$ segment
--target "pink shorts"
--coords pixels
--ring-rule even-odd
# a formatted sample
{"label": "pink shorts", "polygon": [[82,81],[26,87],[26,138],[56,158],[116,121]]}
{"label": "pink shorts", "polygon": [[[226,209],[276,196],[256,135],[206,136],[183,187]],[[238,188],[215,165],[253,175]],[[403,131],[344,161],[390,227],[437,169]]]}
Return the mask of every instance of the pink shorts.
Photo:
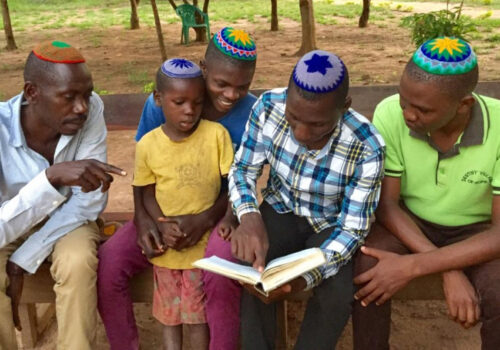
{"label": "pink shorts", "polygon": [[178,270],[155,266],[153,267],[154,279],[153,315],[158,321],[167,326],[174,326],[182,324],[201,324],[206,323],[205,308],[204,309],[205,298],[205,294],[203,290],[202,275],[201,270],[197,269]]}

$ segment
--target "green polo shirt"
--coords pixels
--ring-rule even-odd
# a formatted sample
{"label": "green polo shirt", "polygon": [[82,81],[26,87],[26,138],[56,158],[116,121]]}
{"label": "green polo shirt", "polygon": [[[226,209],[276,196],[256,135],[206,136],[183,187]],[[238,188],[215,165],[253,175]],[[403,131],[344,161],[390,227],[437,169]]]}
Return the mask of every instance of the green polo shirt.
{"label": "green polo shirt", "polygon": [[469,123],[452,149],[445,153],[440,152],[427,135],[420,135],[410,130],[405,123],[399,101],[399,95],[394,95],[382,101],[375,110],[373,123],[382,135],[386,143],[385,176],[401,177],[401,188],[400,195],[406,206],[415,214],[422,219],[445,226],[457,226],[490,220],[493,195],[500,195],[500,100],[477,95]]}

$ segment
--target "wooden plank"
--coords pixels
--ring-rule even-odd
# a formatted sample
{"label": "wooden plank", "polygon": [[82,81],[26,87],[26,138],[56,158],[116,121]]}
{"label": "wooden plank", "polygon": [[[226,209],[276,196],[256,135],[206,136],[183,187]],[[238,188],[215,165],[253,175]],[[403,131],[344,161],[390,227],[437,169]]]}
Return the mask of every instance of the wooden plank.
{"label": "wooden plank", "polygon": [[287,308],[287,301],[285,300],[283,301],[277,302],[276,307],[276,320],[277,324],[276,345],[276,350],[287,350],[288,346],[288,331]]}
{"label": "wooden plank", "polygon": [[50,273],[50,263],[43,263],[38,270],[36,274],[30,275],[26,275],[24,281],[24,285],[22,294],[21,299],[21,303],[51,303],[55,301],[55,294],[53,290],[54,282]]}
{"label": "wooden plank", "polygon": [[41,335],[49,325],[50,325],[56,314],[55,304],[53,303],[49,303],[51,304],[47,304],[37,305],[37,331],[38,335]]}
{"label": "wooden plank", "polygon": [[36,306],[33,302],[28,304],[19,304],[19,313],[22,330],[21,337],[24,348],[34,348],[38,340],[39,335],[37,331]]}

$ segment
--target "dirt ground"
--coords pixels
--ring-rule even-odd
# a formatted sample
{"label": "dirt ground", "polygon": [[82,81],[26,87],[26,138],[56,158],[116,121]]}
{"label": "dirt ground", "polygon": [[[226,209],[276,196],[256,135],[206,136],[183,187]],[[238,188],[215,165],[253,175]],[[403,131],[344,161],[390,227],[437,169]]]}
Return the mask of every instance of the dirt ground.
{"label": "dirt ground", "polygon": [[[155,72],[161,62],[155,29],[144,25],[141,29],[132,31],[119,27],[113,27],[102,30],[97,29],[81,30],[70,28],[46,30],[32,30],[16,33],[16,39],[19,49],[11,53],[0,48],[0,101],[9,98],[17,94],[22,88],[22,71],[27,54],[34,44],[42,40],[57,39],[70,42],[82,51],[93,74],[96,91],[106,93],[125,93],[142,92],[145,85],[153,80]],[[316,25],[317,47],[337,53],[346,63],[349,70],[351,85],[396,84],[399,80],[400,74],[413,49],[408,30],[399,26],[399,19],[409,13],[392,12],[397,17],[373,23],[364,29],[357,27],[357,19],[339,18],[336,26]],[[271,32],[266,18],[257,18],[255,23],[240,21],[230,25],[244,29],[251,33],[257,43],[258,57],[256,73],[251,88],[269,88],[287,85],[291,70],[298,59],[295,55],[300,46],[301,30],[300,23],[284,18],[279,19],[279,32]],[[197,62],[202,58],[206,44],[193,42],[186,46],[179,44],[181,27],[177,24],[162,24],[168,57],[185,57]],[[480,80],[500,80],[500,56],[492,43],[472,40],[472,44],[480,50]],[[444,5],[436,3],[403,3],[421,11],[437,8],[442,9]],[[471,15],[478,15],[485,12],[477,8],[463,10]],[[228,24],[213,22],[211,26],[213,32]],[[492,17],[500,17],[500,10],[492,10]]]}
{"label": "dirt ground", "polygon": [[[45,31],[39,30],[25,31],[15,35],[20,50],[13,52],[0,51],[0,100],[4,100],[20,92],[22,88],[22,71],[26,55],[36,42],[48,39],[66,40],[81,49],[93,74],[96,90],[109,93],[124,93],[141,92],[145,84],[153,80],[154,73],[161,62],[154,28],[145,27],[134,31],[116,27],[103,30],[87,30],[65,29]],[[352,85],[381,84],[397,84],[401,72],[413,49],[407,30],[396,25],[394,18],[385,25],[379,23],[360,30],[356,25],[356,20],[339,20],[339,24],[334,26],[317,25],[317,46],[322,49],[333,51],[341,56],[348,66]],[[479,327],[466,331],[447,319],[445,302],[416,301],[408,302],[393,302],[392,349],[450,349],[467,350],[480,348]],[[297,59],[294,55],[300,45],[300,24],[286,19],[280,19],[280,32],[270,32],[268,22],[264,19],[255,23],[241,22],[231,24],[249,31],[257,41],[259,59],[252,88],[268,88],[282,86],[287,83],[291,70]],[[131,171],[133,159],[133,131],[116,131],[109,134],[110,154],[108,159],[115,164]],[[168,57],[182,56],[197,61],[203,56],[205,44],[195,43],[185,46],[179,45],[180,29],[179,24],[163,25]],[[159,325],[151,318],[150,305],[139,304],[135,306],[141,338],[142,349],[156,349],[160,347]],[[124,179],[117,180],[110,192],[110,210],[132,209],[130,186],[131,175]],[[500,80],[500,65],[497,50],[485,48],[479,58],[481,80]],[[300,303],[292,303],[289,315],[291,340],[296,336],[303,308]],[[37,349],[44,350],[55,349],[56,326],[55,321],[44,334]],[[352,349],[350,327],[347,327],[337,349]],[[97,350],[109,349],[102,325],[99,321]],[[212,27],[213,32],[228,24],[213,22]]]}

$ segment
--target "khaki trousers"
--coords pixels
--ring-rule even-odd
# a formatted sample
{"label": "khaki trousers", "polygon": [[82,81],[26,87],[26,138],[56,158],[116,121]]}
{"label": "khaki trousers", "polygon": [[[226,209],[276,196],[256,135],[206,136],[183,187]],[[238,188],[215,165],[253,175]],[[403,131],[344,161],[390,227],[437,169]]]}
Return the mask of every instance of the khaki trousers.
{"label": "khaki trousers", "polygon": [[[55,282],[54,289],[56,296],[56,314],[58,325],[57,350],[91,350],[94,346],[96,331],[97,315],[96,272],[98,263],[97,254],[97,247],[99,240],[99,230],[96,223],[92,222],[75,229],[57,241],[51,256],[52,263],[50,271]],[[35,229],[28,234],[0,250],[0,350],[13,350],[17,349],[16,337],[12,319],[12,313],[10,299],[5,293],[9,282],[6,273],[6,264],[9,257]]]}

